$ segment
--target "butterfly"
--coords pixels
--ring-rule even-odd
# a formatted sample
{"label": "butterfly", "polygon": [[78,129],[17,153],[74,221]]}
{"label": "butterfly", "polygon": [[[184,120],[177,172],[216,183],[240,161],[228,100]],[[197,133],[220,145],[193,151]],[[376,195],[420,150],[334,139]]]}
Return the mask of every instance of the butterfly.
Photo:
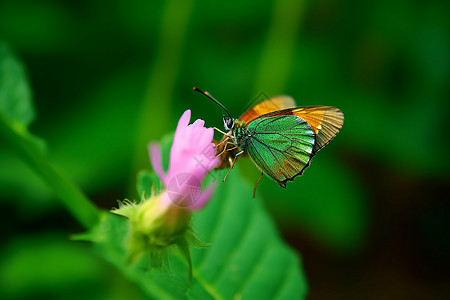
{"label": "butterfly", "polygon": [[254,195],[258,184],[264,174],[269,176],[281,186],[285,188],[288,181],[293,181],[295,177],[302,175],[304,171],[310,164],[312,157],[335,137],[342,127],[345,118],[342,111],[337,108],[329,106],[316,106],[296,107],[295,101],[292,97],[283,95],[266,99],[247,110],[237,119],[232,118],[224,106],[208,93],[194,87],[195,90],[203,94],[221,106],[228,113],[223,115],[223,122],[226,133],[216,129],[224,134],[222,140],[215,145],[218,149],[217,156],[221,156],[221,167],[230,166],[224,181],[233,167],[238,156],[248,155],[262,173],[255,186]]}

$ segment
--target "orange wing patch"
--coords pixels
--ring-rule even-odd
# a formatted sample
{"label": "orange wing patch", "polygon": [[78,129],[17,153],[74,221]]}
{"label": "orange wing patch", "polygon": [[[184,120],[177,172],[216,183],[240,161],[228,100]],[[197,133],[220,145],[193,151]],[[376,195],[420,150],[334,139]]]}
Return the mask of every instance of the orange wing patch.
{"label": "orange wing patch", "polygon": [[243,113],[239,119],[239,121],[243,121],[246,123],[260,116],[268,113],[286,109],[289,108],[294,108],[296,105],[295,101],[292,97],[284,95],[279,95],[281,96],[276,96],[265,100],[257,104]]}
{"label": "orange wing patch", "polygon": [[342,127],[344,120],[344,116],[341,110],[337,108],[329,106],[312,106],[308,107],[300,107],[295,109],[291,111],[292,114],[300,117],[306,121],[313,129],[317,136],[316,139],[316,144],[314,149],[314,153],[318,151],[326,145],[339,132]]}

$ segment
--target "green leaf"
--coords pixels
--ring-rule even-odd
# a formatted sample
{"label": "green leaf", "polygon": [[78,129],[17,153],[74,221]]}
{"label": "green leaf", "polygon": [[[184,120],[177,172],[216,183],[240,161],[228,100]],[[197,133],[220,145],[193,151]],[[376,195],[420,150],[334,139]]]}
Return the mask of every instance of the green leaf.
{"label": "green leaf", "polygon": [[107,213],[103,215],[101,225],[89,233],[89,239],[95,242],[98,249],[105,257],[123,271],[126,276],[153,297],[160,299],[292,299],[304,298],[307,291],[307,284],[301,268],[299,256],[282,241],[273,223],[258,198],[252,199],[253,188],[245,183],[236,171],[225,183],[218,183],[216,179],[222,178],[223,173],[212,173],[210,180],[219,186],[207,207],[193,217],[194,228],[198,231],[199,238],[213,245],[206,249],[191,249],[193,269],[192,284],[189,280],[188,264],[182,252],[175,247],[171,248],[169,268],[162,270],[148,270],[148,261],[144,259],[135,265],[126,264],[127,256],[126,244],[128,223],[127,219]]}
{"label": "green leaf", "polygon": [[29,125],[34,118],[35,115],[31,97],[31,92],[26,77],[24,68],[11,52],[8,46],[0,41],[0,112],[11,124],[19,124],[25,127]]}
{"label": "green leaf", "polygon": [[23,68],[10,51],[7,46],[0,42],[0,135],[6,142],[52,189],[66,207],[86,228],[90,228],[98,222],[98,213],[97,209],[83,194],[74,183],[49,162],[43,151],[43,141],[28,132],[27,127],[34,117],[34,110],[32,104],[27,80]]}
{"label": "green leaf", "polygon": [[45,295],[44,299],[105,299],[116,300],[128,298],[133,299],[144,299],[138,288],[123,277],[119,272],[115,270],[95,253],[85,244],[69,241],[65,233],[51,231],[43,233],[34,233],[27,235],[18,235],[3,245],[0,251],[0,299],[31,299],[42,298],[36,295]]}
{"label": "green leaf", "polygon": [[193,250],[194,277],[202,279],[194,283],[189,295],[195,295],[195,291],[202,287],[206,289],[211,288],[217,299],[297,299],[305,297],[307,286],[301,267],[299,256],[282,241],[272,221],[263,207],[260,198],[252,199],[253,187],[244,183],[239,173],[235,172],[225,183],[221,183],[224,173],[214,173],[218,188],[206,209],[194,217],[194,226],[199,232],[202,239],[213,244],[212,248],[205,250]]}
{"label": "green leaf", "polygon": [[160,186],[160,182],[156,174],[147,170],[142,170],[138,173],[137,178],[137,188],[138,194],[139,196],[150,197],[152,193],[152,189],[155,193],[159,193],[161,187]]}
{"label": "green leaf", "polygon": [[[313,236],[329,248],[342,253],[351,253],[360,247],[368,229],[368,211],[367,204],[364,200],[366,196],[359,179],[348,170],[345,165],[330,157],[331,148],[322,152],[312,159],[311,165],[302,176],[297,177],[294,182],[289,182],[286,189],[281,188],[269,178],[262,178],[257,190],[263,197],[275,218],[279,220],[281,226],[290,227],[295,226],[309,232]],[[251,166],[254,174],[250,178],[256,181],[258,173],[255,167]],[[242,159],[239,163],[244,164]],[[328,146],[332,148],[333,144]]]}

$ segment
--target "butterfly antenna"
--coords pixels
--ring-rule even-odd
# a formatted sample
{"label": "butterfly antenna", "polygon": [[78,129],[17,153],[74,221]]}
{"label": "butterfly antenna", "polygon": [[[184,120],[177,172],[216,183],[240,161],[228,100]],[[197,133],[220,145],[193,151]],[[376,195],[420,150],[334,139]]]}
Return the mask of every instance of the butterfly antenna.
{"label": "butterfly antenna", "polygon": [[226,112],[230,118],[232,118],[231,115],[225,107],[209,93],[208,92],[204,92],[196,87],[193,87],[193,90],[198,92],[202,94],[217,104],[226,111]]}

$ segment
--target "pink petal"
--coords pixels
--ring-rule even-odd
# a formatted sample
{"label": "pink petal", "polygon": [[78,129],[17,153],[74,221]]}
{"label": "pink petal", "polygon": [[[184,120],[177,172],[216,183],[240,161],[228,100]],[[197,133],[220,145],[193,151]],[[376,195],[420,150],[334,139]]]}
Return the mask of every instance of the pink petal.
{"label": "pink petal", "polygon": [[187,127],[189,124],[190,119],[191,115],[191,110],[189,109],[187,110],[186,110],[180,118],[178,122],[174,137],[174,139],[175,141],[177,137],[182,131],[183,133],[183,129]]}
{"label": "pink petal", "polygon": [[177,130],[180,127],[185,127],[189,125],[189,123],[191,116],[191,110],[189,109],[187,110],[186,110],[180,118],[177,126]]}
{"label": "pink petal", "polygon": [[197,127],[203,127],[205,123],[205,121],[200,119],[197,119],[192,125],[192,126]]}
{"label": "pink petal", "polygon": [[159,144],[155,143],[150,143],[148,149],[149,147],[150,159],[151,163],[155,172],[158,176],[163,183],[166,176],[162,166],[162,162],[161,149]]}
{"label": "pink petal", "polygon": [[[170,158],[168,171],[165,174],[162,166],[160,145],[155,144],[151,144],[149,148],[150,152],[150,159],[155,171],[164,183],[166,187],[173,178],[179,174],[186,173],[191,174],[202,181],[209,171],[216,167],[220,162],[220,158],[214,158],[216,150],[212,141],[214,134],[214,129],[204,127],[205,122],[200,119],[196,120],[193,124],[189,125],[191,114],[191,110],[186,110],[179,120],[173,140],[172,146],[170,150]],[[207,204],[212,194],[215,189],[215,185],[209,185],[205,191],[198,191],[201,187],[199,182],[197,187],[193,187],[198,195],[198,200],[190,209],[195,210],[199,210]],[[191,187],[187,187],[179,192],[182,194],[190,192]],[[165,199],[168,205],[169,200]]]}
{"label": "pink petal", "polygon": [[201,140],[199,144],[204,145],[208,145],[212,141],[214,133],[214,130],[211,128],[207,128],[201,137]]}
{"label": "pink petal", "polygon": [[214,184],[210,184],[207,188],[206,190],[201,193],[199,198],[193,205],[189,207],[190,210],[195,211],[202,209],[209,201],[212,195],[212,194],[216,188],[216,185]]}

